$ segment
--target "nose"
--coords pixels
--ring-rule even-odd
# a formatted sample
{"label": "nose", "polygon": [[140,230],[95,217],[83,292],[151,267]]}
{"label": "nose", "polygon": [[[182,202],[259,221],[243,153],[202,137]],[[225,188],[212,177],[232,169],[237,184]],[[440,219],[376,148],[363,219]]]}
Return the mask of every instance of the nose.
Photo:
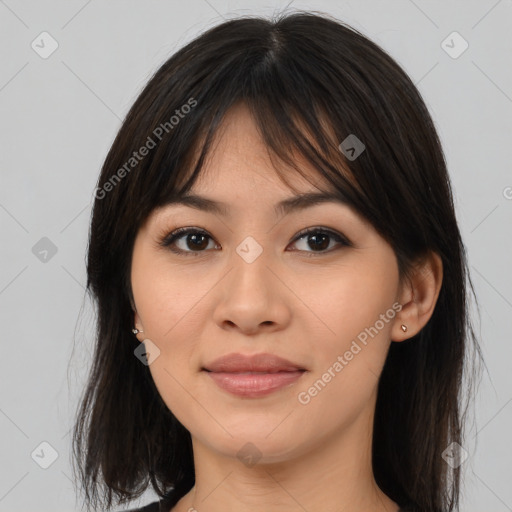
{"label": "nose", "polygon": [[217,303],[214,310],[214,321],[224,330],[237,330],[247,335],[253,335],[259,332],[271,332],[283,329],[289,324],[291,316],[290,299],[293,295],[287,286],[285,273],[271,262],[265,251],[261,252],[254,260],[246,258],[243,252],[235,252],[230,262],[231,268],[218,289],[215,299]]}

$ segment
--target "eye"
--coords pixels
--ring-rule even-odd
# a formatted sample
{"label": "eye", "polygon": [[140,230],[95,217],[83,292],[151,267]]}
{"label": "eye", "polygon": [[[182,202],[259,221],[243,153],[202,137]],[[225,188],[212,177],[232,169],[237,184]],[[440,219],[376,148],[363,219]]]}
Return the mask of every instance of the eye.
{"label": "eye", "polygon": [[[177,254],[191,255],[198,256],[198,252],[201,252],[209,245],[204,243],[206,239],[211,238],[207,232],[196,228],[178,228],[165,237],[160,243],[161,246],[170,248],[168,249]],[[177,247],[177,242],[183,242],[182,239],[186,236],[184,243],[185,249]],[[193,250],[186,250],[187,244],[190,244]]]}
{"label": "eye", "polygon": [[[196,228],[187,228],[183,227],[175,230],[165,237],[160,243],[161,246],[167,247],[175,254],[197,256],[207,248],[209,244],[208,239],[214,240],[206,231]],[[352,246],[352,243],[344,236],[330,229],[321,227],[314,228],[309,228],[298,233],[292,243],[303,241],[305,238],[305,245],[313,249],[313,251],[299,249],[299,252],[313,252],[308,256],[315,256],[324,254],[332,251],[331,241],[335,241],[342,246]],[[178,245],[181,241],[182,247]]]}
{"label": "eye", "polygon": [[[324,254],[333,250],[329,240],[337,242],[340,246],[352,246],[352,243],[345,237],[339,233],[327,228],[319,227],[312,228],[309,228],[298,233],[298,234],[294,240],[294,242],[305,240],[305,246],[315,248],[309,256],[315,256]],[[331,246],[329,250],[325,250],[330,246]],[[315,253],[321,253],[319,254],[313,254]]]}

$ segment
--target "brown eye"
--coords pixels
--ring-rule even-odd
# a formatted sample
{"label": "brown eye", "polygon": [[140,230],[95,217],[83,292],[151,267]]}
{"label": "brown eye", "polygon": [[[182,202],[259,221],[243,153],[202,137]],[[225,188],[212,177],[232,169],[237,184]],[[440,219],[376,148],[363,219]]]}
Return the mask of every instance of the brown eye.
{"label": "brown eye", "polygon": [[[212,238],[204,231],[193,228],[179,228],[168,235],[160,244],[164,247],[169,247],[170,250],[178,254],[192,254],[197,255],[198,252],[203,252],[208,246],[208,239]],[[177,241],[182,242],[182,248],[177,247],[176,244]]]}
{"label": "brown eye", "polygon": [[350,246],[353,244],[340,234],[329,229],[316,227],[318,228],[310,228],[299,233],[295,239],[294,243],[305,240],[305,246],[312,249],[312,251],[303,251],[308,252],[319,253],[319,255],[332,251],[332,248],[328,250],[331,241],[334,241],[343,246]]}

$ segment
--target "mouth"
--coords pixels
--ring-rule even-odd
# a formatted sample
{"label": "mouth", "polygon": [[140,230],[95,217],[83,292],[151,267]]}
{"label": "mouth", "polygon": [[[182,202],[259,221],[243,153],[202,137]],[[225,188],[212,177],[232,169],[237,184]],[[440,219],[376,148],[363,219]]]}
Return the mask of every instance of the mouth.
{"label": "mouth", "polygon": [[306,370],[306,368],[297,363],[292,362],[276,355],[265,353],[246,355],[239,353],[231,353],[216,359],[210,363],[206,364],[202,369],[208,371],[218,373],[222,372],[227,373],[246,373],[250,372],[259,373],[269,373],[286,372],[302,370]]}
{"label": "mouth", "polygon": [[267,395],[294,384],[307,370],[267,372],[241,372],[237,373],[217,372],[213,372],[205,370],[206,374],[222,389],[234,395],[249,398],[255,398]]}
{"label": "mouth", "polygon": [[257,354],[248,356],[241,354],[229,354],[214,361],[201,369],[217,386],[233,395],[248,398],[262,397],[294,384],[308,370],[295,363],[271,354]]}

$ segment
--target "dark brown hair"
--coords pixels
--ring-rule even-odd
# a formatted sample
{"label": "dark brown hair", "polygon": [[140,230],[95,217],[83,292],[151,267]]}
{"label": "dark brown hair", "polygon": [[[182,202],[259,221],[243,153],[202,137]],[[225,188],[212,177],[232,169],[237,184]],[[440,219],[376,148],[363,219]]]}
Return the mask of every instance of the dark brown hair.
{"label": "dark brown hair", "polygon": [[[444,278],[433,316],[418,334],[405,342],[392,343],[379,381],[373,440],[373,470],[378,485],[394,502],[419,512],[435,512],[459,510],[460,467],[450,468],[441,455],[452,441],[464,445],[463,430],[467,407],[462,409],[463,376],[474,382],[477,357],[482,357],[470,318],[468,289],[475,295],[455,214],[450,182],[441,144],[425,103],[410,78],[387,53],[355,29],[325,14],[299,11],[267,18],[244,16],[211,28],[171,56],[154,74],[129,111],[104,162],[95,192],[87,259],[87,289],[95,301],[98,316],[94,360],[74,426],[73,454],[89,510],[112,508],[114,495],[118,504],[139,497],[150,484],[161,497],[172,488],[182,497],[195,483],[190,435],[163,402],[146,367],[133,354],[140,342],[134,337],[130,268],[134,241],[139,228],[153,210],[188,191],[198,176],[219,124],[230,107],[242,102],[249,107],[278,171],[278,162],[286,162],[302,174],[296,155],[307,159],[347,203],[368,220],[395,251],[401,279],[409,278],[417,260],[432,250],[441,256]],[[352,160],[339,145],[353,134],[365,145],[365,151]]]}

